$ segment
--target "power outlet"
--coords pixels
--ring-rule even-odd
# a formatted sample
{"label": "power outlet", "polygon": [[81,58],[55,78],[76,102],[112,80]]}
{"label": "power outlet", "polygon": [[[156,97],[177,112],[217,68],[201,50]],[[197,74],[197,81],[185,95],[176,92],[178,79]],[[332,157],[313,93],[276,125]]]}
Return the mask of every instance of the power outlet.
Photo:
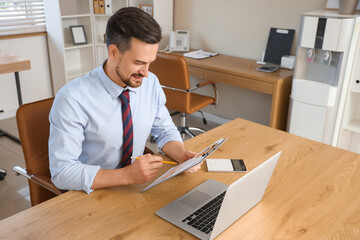
{"label": "power outlet", "polygon": [[352,89],[358,92],[360,92],[360,79],[355,79],[353,83]]}

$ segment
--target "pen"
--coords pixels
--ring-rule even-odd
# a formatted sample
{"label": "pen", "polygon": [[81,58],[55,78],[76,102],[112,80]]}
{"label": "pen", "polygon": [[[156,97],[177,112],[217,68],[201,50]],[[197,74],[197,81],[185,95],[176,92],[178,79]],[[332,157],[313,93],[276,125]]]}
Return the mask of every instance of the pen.
{"label": "pen", "polygon": [[[176,162],[168,161],[160,161],[163,163],[172,164],[176,164],[174,165],[178,164]],[[140,159],[140,157],[131,157],[131,159]]]}

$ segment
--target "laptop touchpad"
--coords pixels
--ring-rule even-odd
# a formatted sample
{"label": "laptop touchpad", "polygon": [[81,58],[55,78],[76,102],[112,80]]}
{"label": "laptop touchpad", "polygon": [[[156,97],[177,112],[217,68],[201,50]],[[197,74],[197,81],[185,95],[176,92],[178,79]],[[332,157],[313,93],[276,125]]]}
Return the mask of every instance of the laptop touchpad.
{"label": "laptop touchpad", "polygon": [[190,207],[195,208],[199,206],[202,203],[211,197],[211,196],[197,190],[195,190],[195,191],[191,193],[185,197],[180,200],[180,202]]}

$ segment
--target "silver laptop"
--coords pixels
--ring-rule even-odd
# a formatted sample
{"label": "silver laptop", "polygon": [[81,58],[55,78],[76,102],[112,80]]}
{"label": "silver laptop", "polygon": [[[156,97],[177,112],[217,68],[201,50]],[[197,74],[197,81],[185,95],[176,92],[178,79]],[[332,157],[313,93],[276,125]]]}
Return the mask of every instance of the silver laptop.
{"label": "silver laptop", "polygon": [[281,153],[279,152],[250,172],[229,186],[220,182],[210,179],[204,182],[184,195],[157,211],[155,214],[201,239],[213,239],[225,230],[233,223],[257,204],[261,201]]}

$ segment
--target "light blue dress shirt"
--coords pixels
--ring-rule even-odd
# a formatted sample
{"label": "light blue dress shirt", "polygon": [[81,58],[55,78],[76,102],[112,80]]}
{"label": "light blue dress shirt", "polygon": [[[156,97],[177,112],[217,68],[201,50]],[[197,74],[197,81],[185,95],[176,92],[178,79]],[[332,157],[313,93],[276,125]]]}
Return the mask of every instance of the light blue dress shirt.
{"label": "light blue dress shirt", "polygon": [[[110,80],[103,70],[103,66],[100,66],[84,76],[80,77],[65,85],[57,94],[49,116],[50,126],[49,149],[49,162],[52,182],[60,189],[77,190],[83,190],[88,193],[92,192],[91,187],[95,177],[100,168],[107,169],[113,169],[118,166],[122,156],[123,133],[121,103],[118,97],[124,89]],[[133,156],[139,156],[143,154],[146,141],[151,133],[155,138],[160,149],[169,141],[182,141],[179,133],[173,122],[165,105],[166,99],[157,77],[150,72],[148,77],[144,78],[141,86],[137,88],[130,88],[130,102],[133,124]]]}

